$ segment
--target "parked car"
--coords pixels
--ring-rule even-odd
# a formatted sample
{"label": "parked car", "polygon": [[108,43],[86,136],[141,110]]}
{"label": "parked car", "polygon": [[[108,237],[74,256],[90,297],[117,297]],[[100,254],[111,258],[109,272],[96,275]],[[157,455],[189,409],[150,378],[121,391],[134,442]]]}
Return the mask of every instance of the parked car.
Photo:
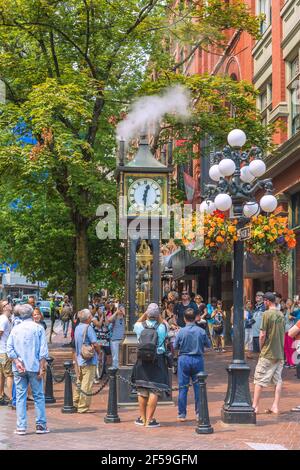
{"label": "parked car", "polygon": [[40,301],[36,303],[38,304],[37,305],[40,309],[44,317],[50,317],[50,301]]}

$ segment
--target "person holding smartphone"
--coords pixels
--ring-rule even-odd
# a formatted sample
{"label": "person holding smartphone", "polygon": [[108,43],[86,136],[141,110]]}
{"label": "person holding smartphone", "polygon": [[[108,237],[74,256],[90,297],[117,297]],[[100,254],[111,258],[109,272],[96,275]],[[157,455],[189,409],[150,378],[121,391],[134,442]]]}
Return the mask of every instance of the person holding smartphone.
{"label": "person holding smartphone", "polygon": [[107,319],[108,323],[112,325],[112,329],[110,341],[110,344],[112,356],[112,367],[118,370],[119,366],[119,347],[124,338],[125,332],[125,309],[123,305],[120,305],[114,314]]}

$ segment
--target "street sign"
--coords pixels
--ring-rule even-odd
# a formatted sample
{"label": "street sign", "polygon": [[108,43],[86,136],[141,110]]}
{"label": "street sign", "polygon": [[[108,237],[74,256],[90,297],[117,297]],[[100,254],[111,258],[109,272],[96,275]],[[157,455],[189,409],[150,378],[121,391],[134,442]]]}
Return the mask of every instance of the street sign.
{"label": "street sign", "polygon": [[251,238],[251,227],[249,226],[247,226],[242,228],[237,231],[237,234],[239,241],[243,241],[247,240]]}

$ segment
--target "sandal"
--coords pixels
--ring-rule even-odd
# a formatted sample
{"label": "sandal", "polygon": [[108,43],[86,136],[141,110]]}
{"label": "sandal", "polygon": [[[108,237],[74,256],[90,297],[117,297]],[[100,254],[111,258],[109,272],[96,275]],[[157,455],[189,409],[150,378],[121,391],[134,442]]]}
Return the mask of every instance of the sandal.
{"label": "sandal", "polygon": [[274,412],[270,409],[266,409],[265,412],[265,414],[269,414],[278,415],[281,413],[279,412]]}
{"label": "sandal", "polygon": [[291,409],[292,412],[300,412],[300,405],[298,406],[297,406]]}

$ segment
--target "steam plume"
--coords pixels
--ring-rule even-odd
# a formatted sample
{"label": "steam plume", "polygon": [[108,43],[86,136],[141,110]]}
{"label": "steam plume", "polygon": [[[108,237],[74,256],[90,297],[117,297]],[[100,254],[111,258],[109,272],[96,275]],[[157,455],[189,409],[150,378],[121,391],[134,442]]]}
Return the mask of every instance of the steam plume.
{"label": "steam plume", "polygon": [[151,130],[157,126],[165,114],[174,114],[183,119],[187,119],[190,113],[189,108],[190,98],[190,94],[188,90],[181,86],[176,86],[167,89],[163,94],[142,97],[136,101],[134,103],[131,110],[124,120],[117,125],[117,138],[120,140],[124,140],[127,142],[132,139],[139,136],[141,132]]}

